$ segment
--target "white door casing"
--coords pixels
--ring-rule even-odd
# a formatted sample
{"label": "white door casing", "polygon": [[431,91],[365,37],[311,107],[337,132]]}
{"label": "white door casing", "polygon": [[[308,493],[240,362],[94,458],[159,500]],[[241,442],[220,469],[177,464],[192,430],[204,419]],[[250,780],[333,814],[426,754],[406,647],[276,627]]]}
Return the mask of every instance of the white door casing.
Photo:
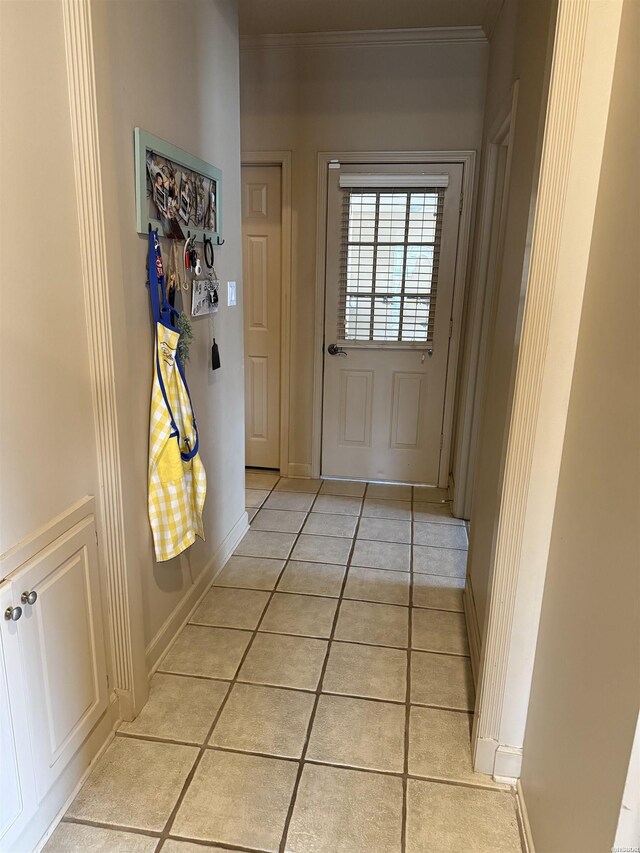
{"label": "white door casing", "polygon": [[244,284],[246,465],[254,467],[280,468],[280,369],[281,323],[282,226],[281,170],[278,166],[242,166],[243,254]]}
{"label": "white door casing", "polygon": [[[453,326],[452,313],[458,246],[463,166],[459,163],[416,163],[399,165],[345,165],[341,168],[329,168],[327,181],[327,212],[324,377],[321,472],[323,476],[422,483],[447,486],[448,462],[441,464],[445,424],[444,408],[450,355],[449,344]],[[425,174],[425,187],[429,187],[428,176],[447,178],[448,185],[444,191],[435,319],[432,339],[413,342],[345,340],[350,334],[341,328],[344,311],[344,295],[341,291],[341,264],[345,264],[344,253],[343,191],[339,187],[340,175],[347,172],[375,188],[376,183],[409,180],[408,175]],[[344,354],[331,355],[328,348],[336,343]]]}

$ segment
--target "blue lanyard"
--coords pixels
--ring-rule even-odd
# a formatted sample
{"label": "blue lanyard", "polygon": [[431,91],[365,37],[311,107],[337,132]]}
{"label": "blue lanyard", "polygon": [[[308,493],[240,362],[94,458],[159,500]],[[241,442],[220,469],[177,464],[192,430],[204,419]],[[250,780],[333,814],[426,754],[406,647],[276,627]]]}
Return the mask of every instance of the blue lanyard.
{"label": "blue lanyard", "polygon": [[[150,291],[154,323],[160,323],[176,333],[180,331],[171,325],[171,315],[179,316],[179,312],[170,305],[166,298],[165,279],[160,246],[157,231],[149,230],[148,265]],[[199,434],[189,390],[181,361],[176,350],[175,361],[186,390],[190,406],[195,437],[194,447],[189,449],[188,453],[181,452],[181,456],[184,461],[188,461],[196,455],[199,449]],[[160,364],[158,348],[156,340],[156,370],[160,387],[170,420],[172,431],[171,436],[176,436],[180,446],[180,436],[165,389]],[[189,447],[189,442],[185,438],[185,442]]]}
{"label": "blue lanyard", "polygon": [[157,231],[149,230],[148,259],[149,281],[154,321],[162,323],[174,331],[179,331],[172,326],[171,321],[172,316],[179,316],[178,312],[171,306],[166,297],[165,279],[161,251]]}

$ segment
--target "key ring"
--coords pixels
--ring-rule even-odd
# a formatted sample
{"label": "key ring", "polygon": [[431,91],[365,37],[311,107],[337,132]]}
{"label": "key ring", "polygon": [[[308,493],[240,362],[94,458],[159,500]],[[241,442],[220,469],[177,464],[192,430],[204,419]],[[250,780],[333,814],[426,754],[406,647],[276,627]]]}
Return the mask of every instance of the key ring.
{"label": "key ring", "polygon": [[208,269],[213,270],[215,260],[212,240],[205,234],[203,238],[204,246],[204,256],[206,265]]}

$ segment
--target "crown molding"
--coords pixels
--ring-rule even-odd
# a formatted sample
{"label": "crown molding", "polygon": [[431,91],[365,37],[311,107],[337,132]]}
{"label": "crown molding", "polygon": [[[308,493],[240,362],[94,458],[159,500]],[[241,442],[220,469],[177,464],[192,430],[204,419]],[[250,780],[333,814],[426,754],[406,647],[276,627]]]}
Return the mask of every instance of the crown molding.
{"label": "crown molding", "polygon": [[475,42],[486,43],[487,38],[482,27],[465,27],[396,29],[324,32],[268,34],[245,36],[240,36],[240,50],[272,49],[373,46],[402,46],[441,43],[447,44]]}

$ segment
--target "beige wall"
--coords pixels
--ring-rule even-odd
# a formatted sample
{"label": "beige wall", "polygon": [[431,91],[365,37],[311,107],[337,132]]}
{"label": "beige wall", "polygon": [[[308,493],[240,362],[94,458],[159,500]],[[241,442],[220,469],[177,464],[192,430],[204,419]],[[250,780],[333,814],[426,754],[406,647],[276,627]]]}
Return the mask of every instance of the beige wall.
{"label": "beige wall", "polygon": [[0,112],[1,116],[0,157],[0,259],[0,554],[87,495],[97,493],[96,453],[72,153],[62,10],[60,2],[0,2]]}
{"label": "beige wall", "polygon": [[640,433],[640,352],[637,331],[640,320],[638,296],[638,235],[640,228],[637,189],[640,183],[636,148],[640,129],[637,42],[640,6],[633,0],[626,0],[624,7],[565,439],[541,618],[524,749],[522,783],[537,853],[604,851],[613,846],[640,701],[640,549],[638,535],[640,464],[637,439]]}
{"label": "beige wall", "polygon": [[320,48],[254,49],[241,51],[241,92],[242,148],[247,151],[288,150],[293,151],[293,260],[290,459],[299,473],[310,472],[311,452],[316,235],[316,213],[317,153],[321,151],[480,149],[487,59],[487,43],[396,46],[324,47]]}
{"label": "beige wall", "polygon": [[[141,572],[145,643],[149,646],[244,514],[243,367],[240,239],[238,41],[236,9],[234,0],[150,0],[146,2],[99,0],[94,4],[94,36],[97,58],[97,76],[112,314],[115,330],[119,410],[122,432],[126,437],[124,468],[124,494],[131,558],[137,560]],[[223,247],[216,251],[216,270],[223,283],[220,311],[214,322],[223,367],[215,373],[210,370],[211,342],[208,318],[193,320],[195,336],[187,376],[200,431],[201,453],[207,473],[208,487],[204,521],[206,542],[197,541],[183,556],[160,565],[154,561],[147,512],[147,457],[153,333],[145,271],[147,239],[137,235],[135,217],[133,131],[136,125],[223,169]],[[239,282],[239,307],[226,307],[226,280]],[[165,260],[168,245],[163,241]]]}
{"label": "beige wall", "polygon": [[[540,146],[540,135],[546,99],[547,77],[547,50],[554,5],[553,0],[519,0],[511,82],[519,80],[518,97],[501,275],[494,297],[492,330],[488,349],[472,506],[468,575],[470,579],[481,638],[485,632],[493,556],[494,540],[500,502],[506,435],[510,411],[530,233],[532,205],[537,181]],[[505,40],[494,53],[501,68],[490,76],[492,83],[487,100],[494,110],[499,109],[510,88],[506,85],[513,18],[510,26],[496,28],[496,39],[502,31]],[[513,7],[506,3],[502,14],[513,15]]]}
{"label": "beige wall", "polygon": [[[494,277],[489,275],[487,259],[490,240],[483,213],[489,207],[493,208],[498,219],[500,209],[495,207],[494,198],[501,198],[501,193],[495,171],[490,165],[495,153],[492,149],[497,123],[501,125],[505,112],[513,103],[514,61],[518,0],[505,0],[500,8],[490,40],[484,115],[482,153],[480,163],[479,190],[475,233],[472,240],[473,251],[465,303],[461,358],[458,367],[457,394],[451,463],[454,514],[467,519],[471,517],[472,489],[475,471],[478,425],[481,415],[478,404],[484,379],[484,356],[487,344],[481,336],[491,310]],[[493,227],[498,231],[497,221]]]}

